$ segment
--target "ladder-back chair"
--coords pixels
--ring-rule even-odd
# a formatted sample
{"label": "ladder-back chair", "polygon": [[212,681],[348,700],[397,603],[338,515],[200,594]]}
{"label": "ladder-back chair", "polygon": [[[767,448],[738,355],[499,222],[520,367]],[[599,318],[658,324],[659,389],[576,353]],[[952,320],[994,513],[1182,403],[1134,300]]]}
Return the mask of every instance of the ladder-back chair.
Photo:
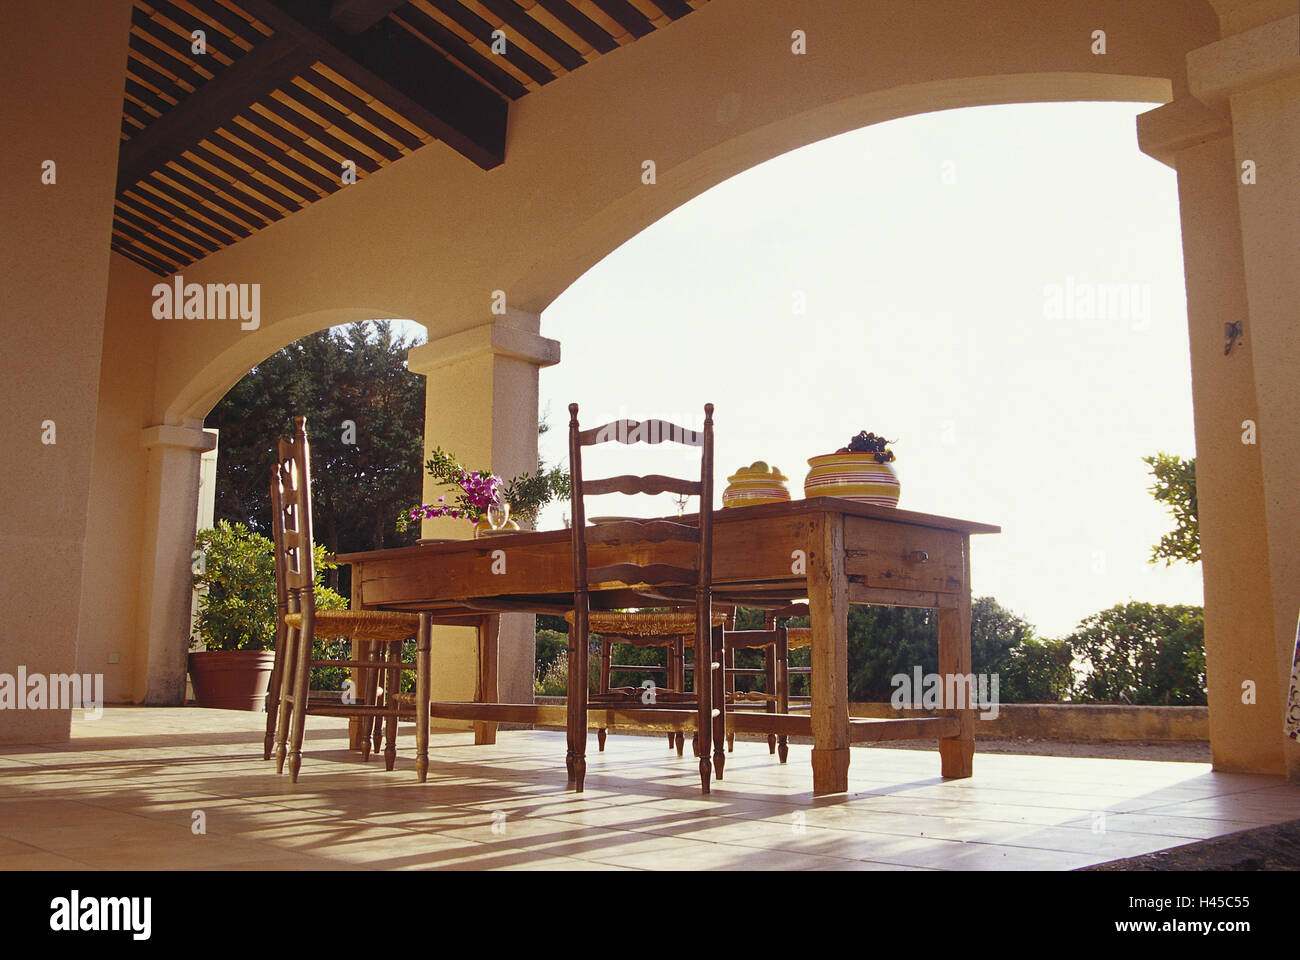
{"label": "ladder-back chair", "polygon": [[[386,734],[385,769],[394,769],[398,706],[395,700],[402,671],[417,671],[417,688],[427,694],[416,698],[417,743],[427,743],[429,700],[428,656],[420,656],[415,665],[400,661],[401,642],[416,637],[421,653],[429,646],[429,615],[375,611],[328,611],[316,609],[308,444],[304,417],[295,417],[294,439],[279,439],[271,489],[279,622],[271,693],[268,699],[268,739],[274,729],[277,772],[283,772],[287,755],[292,780],[297,781],[307,714],[384,719]],[[363,696],[355,703],[310,699],[309,680],[312,666],[349,667],[385,676],[382,697]],[[352,640],[354,658],[360,641],[380,652],[377,658],[314,661],[311,652],[316,635]],[[427,747],[417,759],[417,773],[423,781],[427,767]]]}
{"label": "ladder-back chair", "polygon": [[[721,631],[711,627],[713,466],[713,404],[706,404],[703,429],[695,432],[661,420],[639,421],[621,420],[583,431],[579,426],[577,404],[570,404],[570,466],[573,504],[571,530],[574,590],[573,626],[569,633],[569,711],[567,765],[570,782],[581,792],[586,772],[587,704],[626,706],[630,710],[695,710],[699,741],[701,790],[708,794],[714,767],[721,780],[725,758],[720,737],[712,737],[715,721],[724,720],[719,702],[716,719],[711,668],[721,656]],[[641,691],[611,691],[589,697],[587,686],[589,639],[591,626],[590,587],[601,589],[629,588],[641,595],[655,598],[655,587],[672,588],[679,592],[664,605],[693,601],[695,650],[718,650],[712,656],[697,657],[704,669],[698,670],[694,693],[668,691],[646,698]],[[582,448],[608,442],[657,444],[669,441],[702,448],[699,481],[654,475],[584,480],[582,464]],[[666,492],[700,497],[700,507],[696,524],[675,520],[627,520],[586,527],[585,497],[616,493],[657,495]],[[643,563],[646,543],[682,542],[682,563]],[[588,544],[602,562],[589,565]],[[712,761],[708,750],[714,739],[716,748]],[[629,559],[613,563],[620,555]]]}

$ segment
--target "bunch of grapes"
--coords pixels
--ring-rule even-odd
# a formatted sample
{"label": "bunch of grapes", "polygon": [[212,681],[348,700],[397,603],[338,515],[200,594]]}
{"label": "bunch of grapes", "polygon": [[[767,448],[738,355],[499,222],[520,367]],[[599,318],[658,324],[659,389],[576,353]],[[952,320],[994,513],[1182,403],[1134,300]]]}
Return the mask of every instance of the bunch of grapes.
{"label": "bunch of grapes", "polygon": [[871,453],[875,455],[874,459],[881,463],[895,461],[895,454],[887,448],[887,444],[894,443],[867,431],[862,431],[850,440],[848,446],[840,449],[841,453],[855,452],[862,453]]}

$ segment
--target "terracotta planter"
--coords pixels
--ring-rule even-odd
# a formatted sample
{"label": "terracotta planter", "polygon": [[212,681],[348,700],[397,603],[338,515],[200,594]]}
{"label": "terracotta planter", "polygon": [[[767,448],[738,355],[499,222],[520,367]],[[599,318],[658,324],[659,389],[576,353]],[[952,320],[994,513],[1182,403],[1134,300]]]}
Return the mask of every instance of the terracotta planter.
{"label": "terracotta planter", "polygon": [[892,462],[878,463],[873,453],[835,453],[811,458],[808,462],[811,469],[805,480],[805,496],[809,498],[818,497],[837,497],[853,501],[892,507],[896,507],[899,499],[900,485]]}
{"label": "terracotta planter", "polygon": [[274,659],[273,651],[234,650],[189,653],[189,670],[197,703],[201,707],[255,711],[264,711]]}

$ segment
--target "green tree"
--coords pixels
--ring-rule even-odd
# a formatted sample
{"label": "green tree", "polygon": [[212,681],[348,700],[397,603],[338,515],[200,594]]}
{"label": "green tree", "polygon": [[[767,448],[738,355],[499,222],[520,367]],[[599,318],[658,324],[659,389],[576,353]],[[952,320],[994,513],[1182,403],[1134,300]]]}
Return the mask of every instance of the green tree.
{"label": "green tree", "polygon": [[1077,699],[1093,702],[1119,702],[1142,705],[1206,705],[1206,690],[1203,611],[1200,606],[1131,602],[1117,605],[1086,618],[1066,640],[1078,657],[1083,673],[1076,686]]}
{"label": "green tree", "polygon": [[1069,700],[1074,689],[1076,679],[1072,668],[1073,650],[1070,644],[1064,640],[1026,638],[1023,643],[1011,649],[999,667],[999,701],[1007,703],[1057,703]]}
{"label": "green tree", "polygon": [[[394,532],[397,513],[420,499],[423,447],[424,381],[406,369],[405,353],[415,342],[394,334],[391,323],[382,320],[353,323],[340,332],[323,331],[302,338],[258,364],[228,392],[207,417],[205,425],[221,429],[215,517],[245,524],[258,533],[269,534],[270,513],[269,488],[276,439],[292,435],[294,415],[307,415],[311,453],[314,536],[333,553],[413,544],[418,537],[418,527],[404,534]],[[329,582],[339,588],[336,571]]]}
{"label": "green tree", "polygon": [[1143,457],[1143,461],[1150,466],[1155,482],[1149,491],[1156,500],[1166,505],[1174,521],[1174,530],[1162,536],[1158,544],[1152,548],[1151,562],[1163,560],[1167,566],[1176,561],[1195,563],[1201,560],[1196,483],[1195,458],[1187,459],[1161,452],[1153,456]]}

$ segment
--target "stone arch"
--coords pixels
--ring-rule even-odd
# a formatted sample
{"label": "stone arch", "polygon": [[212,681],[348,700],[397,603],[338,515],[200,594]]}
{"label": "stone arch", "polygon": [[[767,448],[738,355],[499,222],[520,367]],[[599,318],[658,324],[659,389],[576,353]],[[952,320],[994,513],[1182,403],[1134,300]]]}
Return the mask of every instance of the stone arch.
{"label": "stone arch", "polygon": [[525,309],[538,313],[608,254],[669,213],[722,182],[774,158],[835,136],[891,120],[950,109],[1022,103],[1093,101],[1167,103],[1173,98],[1173,83],[1166,77],[1079,73],[1046,73],[950,79],[873,91],[818,106],[705,149],[661,174],[655,190],[631,189],[609,203],[598,215],[582,223],[561,247],[553,248],[511,287],[512,298]]}
{"label": "stone arch", "polygon": [[277,323],[248,332],[211,358],[177,394],[164,402],[164,423],[201,422],[216,404],[249,370],[289,344],[311,334],[355,321],[390,318],[396,314],[378,308],[347,307],[297,314]]}

